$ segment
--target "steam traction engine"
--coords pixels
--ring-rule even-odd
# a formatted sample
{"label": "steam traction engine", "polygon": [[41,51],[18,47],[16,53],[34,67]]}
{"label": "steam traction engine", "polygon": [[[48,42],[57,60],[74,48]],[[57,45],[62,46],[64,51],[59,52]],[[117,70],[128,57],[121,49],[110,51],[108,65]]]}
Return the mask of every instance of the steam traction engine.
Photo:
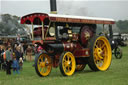
{"label": "steam traction engine", "polygon": [[112,55],[111,48],[109,42],[105,36],[97,36],[96,33],[97,24],[105,24],[109,26],[111,28],[113,23],[115,23],[113,19],[103,18],[86,17],[78,16],[63,15],[53,14],[38,13],[34,13],[22,17],[21,20],[21,24],[31,24],[32,26],[32,36],[33,44],[39,44],[43,47],[43,51],[36,59],[35,65],[35,69],[38,75],[43,77],[49,75],[51,71],[52,67],[57,67],[59,66],[61,73],[65,76],[70,76],[76,71],[82,71],[85,67],[87,63],[93,71],[104,71],[108,69],[111,63],[111,59]]}

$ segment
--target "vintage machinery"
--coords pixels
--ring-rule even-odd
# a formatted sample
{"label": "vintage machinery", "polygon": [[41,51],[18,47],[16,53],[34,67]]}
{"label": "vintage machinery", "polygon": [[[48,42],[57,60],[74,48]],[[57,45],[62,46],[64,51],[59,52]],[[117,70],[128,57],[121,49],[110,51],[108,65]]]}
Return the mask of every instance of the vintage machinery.
{"label": "vintage machinery", "polygon": [[113,53],[116,58],[117,59],[121,59],[123,55],[122,50],[120,47],[125,46],[127,45],[125,44],[123,39],[121,38],[121,34],[117,33],[113,33],[112,41],[111,45],[113,52]]}
{"label": "vintage machinery", "polygon": [[[88,64],[90,68],[94,71],[106,71],[109,67],[111,63],[112,54],[111,47],[109,43],[109,42],[105,36],[97,36],[96,33],[97,24],[105,24],[111,27],[116,22],[112,19],[104,18],[86,17],[78,16],[64,15],[52,14],[38,13],[34,13],[22,17],[21,20],[21,24],[31,24],[32,26],[32,38],[33,44],[38,43],[36,44],[41,44],[44,50],[43,51],[37,58],[35,63],[36,63],[35,69],[38,75],[43,77],[49,75],[53,66],[55,68],[59,66],[61,73],[65,76],[70,76],[74,74],[75,70],[80,71],[84,69],[86,64]],[[36,26],[35,28],[33,27]]]}

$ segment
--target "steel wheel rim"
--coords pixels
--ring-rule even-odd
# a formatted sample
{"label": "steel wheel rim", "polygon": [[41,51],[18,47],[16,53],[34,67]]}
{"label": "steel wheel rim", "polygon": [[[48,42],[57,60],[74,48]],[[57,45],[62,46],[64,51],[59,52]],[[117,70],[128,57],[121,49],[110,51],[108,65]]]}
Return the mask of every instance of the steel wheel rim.
{"label": "steel wheel rim", "polygon": [[111,52],[111,47],[109,43],[109,41],[104,37],[102,36],[98,38],[97,39],[95,42],[93,50],[94,50],[94,55],[93,53],[94,57],[94,61],[96,65],[99,70],[103,71],[107,70],[109,66],[110,66],[112,53]]}
{"label": "steel wheel rim", "polygon": [[63,57],[62,63],[63,69],[65,74],[69,76],[73,74],[75,70],[76,64],[75,63],[75,59],[73,55],[71,54],[73,53],[67,52]]}
{"label": "steel wheel rim", "polygon": [[51,58],[46,54],[42,54],[42,56],[41,54],[38,60],[37,67],[38,65],[38,70],[42,76],[47,76],[51,71],[52,66],[51,62]]}

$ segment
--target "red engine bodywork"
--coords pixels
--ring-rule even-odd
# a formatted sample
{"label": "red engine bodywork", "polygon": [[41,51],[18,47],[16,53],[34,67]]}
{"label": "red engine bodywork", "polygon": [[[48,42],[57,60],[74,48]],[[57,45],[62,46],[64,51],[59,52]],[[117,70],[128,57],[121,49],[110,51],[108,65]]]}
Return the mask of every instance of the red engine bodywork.
{"label": "red engine bodywork", "polygon": [[83,46],[81,46],[79,42],[74,43],[70,42],[72,43],[68,42],[63,42],[64,50],[65,51],[69,51],[73,53],[75,57],[89,57],[89,49],[87,48],[83,48]]}

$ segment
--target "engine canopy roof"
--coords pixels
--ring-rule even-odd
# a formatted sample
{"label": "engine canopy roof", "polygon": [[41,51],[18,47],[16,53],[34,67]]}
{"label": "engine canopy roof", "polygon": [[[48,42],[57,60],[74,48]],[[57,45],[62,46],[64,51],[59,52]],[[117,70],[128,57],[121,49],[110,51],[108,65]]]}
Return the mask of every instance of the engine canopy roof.
{"label": "engine canopy roof", "polygon": [[81,16],[67,15],[53,14],[39,13],[34,13],[26,15],[21,18],[21,24],[32,24],[33,23],[35,25],[41,25],[41,22],[45,20],[46,19],[48,19],[53,22],[57,22],[70,23],[78,23],[93,24],[115,24],[115,23],[114,19],[106,18],[91,17]]}

